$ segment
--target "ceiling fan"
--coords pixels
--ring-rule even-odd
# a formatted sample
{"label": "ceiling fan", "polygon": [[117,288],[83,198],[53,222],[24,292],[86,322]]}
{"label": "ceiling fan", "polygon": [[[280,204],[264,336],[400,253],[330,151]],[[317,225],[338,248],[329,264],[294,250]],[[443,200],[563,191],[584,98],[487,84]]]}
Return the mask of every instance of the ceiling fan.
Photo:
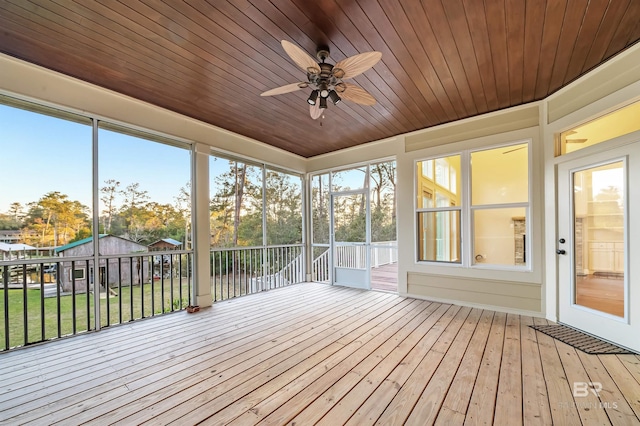
{"label": "ceiling fan", "polygon": [[293,92],[304,88],[311,87],[312,91],[307,101],[310,106],[310,116],[314,119],[319,118],[327,107],[327,99],[331,100],[335,105],[343,99],[367,106],[373,105],[377,102],[367,91],[356,85],[342,81],[356,76],[366,71],[375,65],[381,59],[382,53],[375,51],[367,52],[349,57],[338,62],[334,65],[324,62],[329,56],[329,47],[321,47],[317,49],[316,56],[320,62],[317,61],[297,46],[283,39],[281,43],[288,56],[307,73],[307,81],[303,81],[289,84],[263,92],[260,96],[270,96]]}

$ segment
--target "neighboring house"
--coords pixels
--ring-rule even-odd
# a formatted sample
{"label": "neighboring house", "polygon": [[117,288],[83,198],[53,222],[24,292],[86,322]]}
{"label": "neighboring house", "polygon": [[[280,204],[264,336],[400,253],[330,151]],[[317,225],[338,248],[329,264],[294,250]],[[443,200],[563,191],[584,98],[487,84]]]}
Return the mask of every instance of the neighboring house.
{"label": "neighboring house", "polygon": [[35,241],[38,237],[37,233],[32,230],[0,230],[0,242],[9,243],[18,243],[22,241],[29,241],[27,240]]}
{"label": "neighboring house", "polygon": [[148,247],[150,251],[169,250],[177,250],[181,248],[182,244],[181,242],[174,239],[169,238],[165,238],[157,241],[149,245]]}
{"label": "neighboring house", "polygon": [[[120,284],[126,286],[148,281],[150,276],[149,260],[147,256],[129,257],[130,254],[144,253],[148,251],[147,246],[127,239],[107,234],[99,234],[99,254],[103,256],[116,255],[122,255],[122,258],[100,258],[99,277],[101,290],[106,290],[105,286],[108,282],[109,287],[117,286],[120,280]],[[75,276],[75,290],[81,292],[86,291],[87,283],[92,283],[93,265],[90,261],[81,260],[74,262],[60,262],[60,280],[63,291],[71,291],[73,279]],[[93,236],[56,248],[55,253],[60,257],[84,257],[93,255]]]}
{"label": "neighboring house", "polygon": [[0,242],[3,243],[16,243],[20,240],[20,236],[22,232],[21,230],[0,230]]}

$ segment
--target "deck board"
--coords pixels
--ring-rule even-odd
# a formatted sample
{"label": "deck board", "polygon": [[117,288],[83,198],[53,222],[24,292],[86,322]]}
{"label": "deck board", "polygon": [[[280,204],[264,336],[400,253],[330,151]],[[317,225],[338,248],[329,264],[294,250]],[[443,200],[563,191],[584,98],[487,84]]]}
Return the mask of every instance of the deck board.
{"label": "deck board", "polygon": [[[633,355],[587,355],[528,327],[532,323],[544,324],[547,320],[406,298],[390,293],[365,291],[310,282],[226,301],[192,315],[180,312],[0,354],[0,423],[15,424],[299,424],[473,424],[479,422],[489,424],[640,424],[640,357]],[[575,381],[602,382],[603,389],[599,396],[573,397],[572,388]]]}

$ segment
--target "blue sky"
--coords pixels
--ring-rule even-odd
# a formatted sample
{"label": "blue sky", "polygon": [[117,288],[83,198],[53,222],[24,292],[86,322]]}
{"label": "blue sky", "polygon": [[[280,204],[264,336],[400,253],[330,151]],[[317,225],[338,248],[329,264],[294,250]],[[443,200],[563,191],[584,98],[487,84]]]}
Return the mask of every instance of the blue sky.
{"label": "blue sky", "polygon": [[[88,119],[84,124],[15,108],[0,104],[0,171],[2,175],[0,187],[0,213],[7,213],[12,202],[19,202],[26,212],[28,203],[37,201],[48,192],[57,191],[68,196],[70,200],[79,202],[90,208],[92,204],[92,130]],[[189,150],[146,140],[107,130],[99,129],[99,187],[104,187],[106,179],[114,179],[120,182],[120,189],[124,189],[131,183],[140,183],[139,190],[147,191],[151,201],[160,203],[175,204],[175,198],[190,179],[190,154]],[[215,177],[229,171],[229,160],[212,156],[210,162],[211,192],[217,191]],[[353,171],[344,175],[345,183],[355,179],[358,183],[350,186],[359,187],[362,183],[362,172]],[[120,195],[116,200],[119,205],[122,200]]]}
{"label": "blue sky", "polygon": [[[0,159],[2,179],[0,186],[0,212],[5,213],[12,202],[20,202],[25,208],[27,203],[36,201],[49,191],[58,191],[90,207],[91,203],[92,170],[91,155],[91,126],[0,105]],[[139,182],[141,190],[146,190],[154,202],[174,204],[174,198],[190,179],[190,154],[188,150],[152,142],[105,130],[100,130],[99,139],[99,176],[101,188],[104,181],[111,178],[120,181],[122,190],[130,183]]]}

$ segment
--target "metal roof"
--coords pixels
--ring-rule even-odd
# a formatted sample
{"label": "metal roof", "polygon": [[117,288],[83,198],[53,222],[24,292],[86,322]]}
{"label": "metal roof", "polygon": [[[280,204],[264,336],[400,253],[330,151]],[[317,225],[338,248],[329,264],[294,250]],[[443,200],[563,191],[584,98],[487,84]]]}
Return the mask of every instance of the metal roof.
{"label": "metal roof", "polygon": [[[93,239],[93,237],[89,237],[55,248],[55,253],[58,253],[77,246],[91,242]],[[109,235],[110,234],[101,234],[100,233],[99,238],[100,239]]]}
{"label": "metal roof", "polygon": [[14,252],[28,250],[36,250],[37,248],[26,244],[20,243],[8,243],[0,242],[0,251],[9,252]]}
{"label": "metal roof", "polygon": [[181,242],[171,238],[163,238],[149,245],[152,246],[162,241],[173,245],[175,246],[179,246],[183,244]]}

